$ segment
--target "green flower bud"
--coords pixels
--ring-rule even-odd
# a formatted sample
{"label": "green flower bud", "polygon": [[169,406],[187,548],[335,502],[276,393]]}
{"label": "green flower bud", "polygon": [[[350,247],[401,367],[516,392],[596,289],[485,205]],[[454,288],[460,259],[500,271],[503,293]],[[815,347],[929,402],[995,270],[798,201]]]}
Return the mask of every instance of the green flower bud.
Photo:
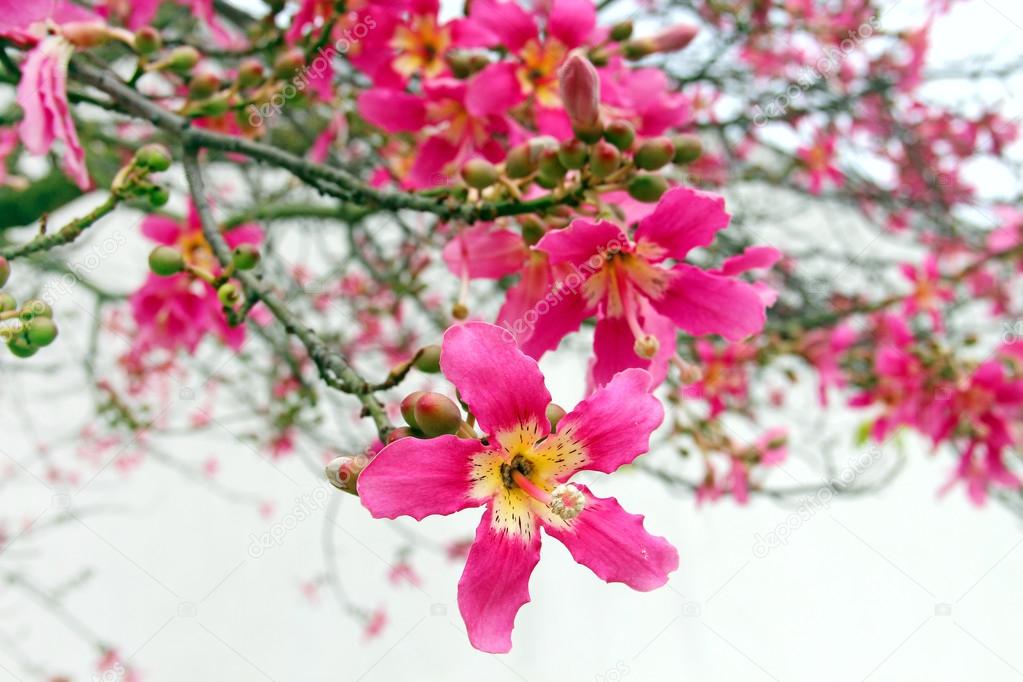
{"label": "green flower bud", "polygon": [[415,420],[421,432],[428,437],[435,437],[447,434],[454,434],[458,429],[462,420],[461,412],[457,405],[447,397],[438,393],[430,392],[423,395],[416,401],[414,411]]}
{"label": "green flower bud", "polygon": [[9,279],[11,272],[10,264],[8,260],[2,256],[0,256],[0,288],[6,285]]}
{"label": "green flower bud", "polygon": [[602,140],[595,144],[591,151],[590,160],[590,170],[593,175],[599,179],[605,178],[609,176],[619,168],[621,159],[621,155],[618,148]]}
{"label": "green flower bud", "polygon": [[162,48],[162,39],[160,33],[154,28],[150,26],[143,26],[134,34],[134,47],[137,53],[143,55],[150,55],[155,53]]}
{"label": "green flower bud", "polygon": [[629,183],[627,189],[629,195],[638,201],[649,203],[657,202],[661,196],[668,188],[668,183],[663,176],[656,174],[641,174],[634,177]]}
{"label": "green flower bud", "polygon": [[165,171],[170,168],[171,162],[171,156],[169,150],[161,144],[147,144],[135,152],[135,162],[142,167],[158,172]]}
{"label": "green flower bud", "polygon": [[230,109],[232,101],[232,95],[227,92],[220,92],[206,99],[191,103],[188,108],[187,113],[192,116],[218,116],[223,114]]}
{"label": "green flower bud", "polygon": [[56,338],[58,334],[58,330],[56,325],[50,318],[44,317],[39,317],[25,323],[25,335],[28,341],[32,346],[43,347],[50,345]]}
{"label": "green flower bud", "polygon": [[280,54],[274,62],[273,67],[273,75],[279,79],[286,79],[292,77],[302,68],[305,63],[305,57],[302,51],[296,48],[292,48]]}
{"label": "green flower bud", "polygon": [[252,244],[242,244],[234,249],[232,256],[233,263],[238,270],[252,270],[260,261],[261,255],[258,247]]}
{"label": "green flower bud", "polygon": [[26,339],[24,335],[19,334],[11,338],[8,342],[8,348],[12,354],[19,358],[27,358],[33,356],[38,352],[39,348],[33,345]]}
{"label": "green flower bud", "polygon": [[445,60],[452,72],[455,78],[462,79],[468,78],[472,73],[471,55],[464,52],[456,52],[452,51],[445,54]]}
{"label": "green flower bud", "polygon": [[554,403],[549,403],[546,409],[546,414],[547,418],[550,423],[552,431],[555,431],[559,422],[566,414],[566,410],[560,406]]}
{"label": "green flower bud", "polygon": [[640,39],[636,40],[630,40],[622,45],[622,53],[625,58],[629,60],[638,60],[655,52],[657,47],[650,39]]}
{"label": "green flower bud", "polygon": [[154,207],[162,207],[168,203],[170,197],[169,192],[166,188],[159,186],[152,186],[148,191],[148,197],[150,204]]}
{"label": "green flower bud", "polygon": [[693,134],[683,134],[674,136],[673,141],[675,146],[674,163],[679,164],[688,164],[698,159],[702,154],[702,143],[699,137]]}
{"label": "green flower bud", "polygon": [[0,312],[8,312],[17,309],[17,303],[15,298],[11,295],[7,293],[0,293]]}
{"label": "green flower bud", "polygon": [[418,430],[418,425],[415,418],[415,408],[416,404],[421,397],[426,393],[422,391],[416,391],[407,395],[400,404],[400,410],[403,418],[410,427]]}
{"label": "green flower bud", "polygon": [[264,69],[263,65],[258,59],[252,58],[248,58],[239,63],[236,79],[236,83],[240,89],[247,89],[258,85],[264,80]]}
{"label": "green flower bud", "polygon": [[469,159],[462,167],[461,175],[466,184],[477,189],[484,189],[494,184],[498,178],[498,173],[496,167],[486,159],[480,158]]}
{"label": "green flower bud", "polygon": [[631,148],[635,138],[635,129],[628,121],[614,121],[605,128],[603,135],[606,140],[622,151],[626,151]]}
{"label": "green flower bud", "polygon": [[643,142],[634,154],[634,162],[637,167],[644,170],[657,170],[668,164],[673,158],[675,154],[675,148],[673,143],[669,138],[661,136],[649,139]]}
{"label": "green flower bud", "polygon": [[603,130],[602,123],[598,120],[597,122],[584,125],[580,124],[573,127],[574,136],[587,144],[593,144],[602,138]]}
{"label": "green flower bud", "polygon": [[190,45],[175,47],[162,62],[163,67],[174,72],[182,74],[187,73],[193,69],[199,61],[201,56],[198,50]]}
{"label": "green flower bud", "polygon": [[411,428],[407,427],[399,427],[394,429],[393,429],[388,433],[387,440],[387,445],[403,438],[414,437],[414,434]]}
{"label": "green flower bud", "polygon": [[43,300],[37,299],[26,300],[21,307],[20,320],[27,321],[39,317],[52,318],[53,314],[51,306]]}
{"label": "green flower bud", "polygon": [[531,152],[530,146],[526,142],[511,148],[508,152],[505,159],[505,171],[508,177],[514,179],[525,178],[536,170],[536,163]]}
{"label": "green flower bud", "polygon": [[219,77],[210,70],[204,69],[193,75],[188,84],[189,95],[192,99],[199,100],[205,99],[213,95],[220,87],[221,83]]}
{"label": "green flower bud", "polygon": [[598,47],[591,50],[587,53],[587,58],[594,67],[601,68],[607,66],[610,61],[610,53],[605,49],[601,47]]}
{"label": "green flower bud", "polygon": [[539,242],[546,232],[542,223],[535,218],[527,216],[519,219],[523,239],[528,245],[532,246]]}
{"label": "green flower bud", "polygon": [[161,245],[154,248],[151,252],[148,259],[150,269],[154,274],[165,277],[174,275],[180,273],[185,267],[184,259],[181,253],[177,250],[171,247]]}
{"label": "green flower bud", "polygon": [[585,165],[588,158],[588,151],[586,146],[580,140],[572,139],[562,142],[558,151],[558,159],[563,167],[567,169],[574,170],[580,169]]}
{"label": "green flower bud", "polygon": [[560,162],[557,148],[549,148],[541,152],[539,160],[539,175],[549,181],[559,182],[566,174],[567,170]]}
{"label": "green flower bud", "polygon": [[479,53],[475,53],[470,56],[469,61],[470,75],[478,72],[490,65],[490,60],[485,54]]}
{"label": "green flower bud", "polygon": [[633,30],[633,25],[632,21],[626,20],[613,25],[610,30],[609,37],[614,41],[619,42],[627,40],[631,37]]}
{"label": "green flower bud", "polygon": [[421,351],[414,364],[417,369],[425,373],[434,374],[440,372],[440,366],[441,346],[435,344],[424,347]]}
{"label": "green flower bud", "polygon": [[233,307],[241,300],[241,294],[237,286],[231,282],[227,282],[220,286],[217,291],[217,294],[220,301],[225,307]]}

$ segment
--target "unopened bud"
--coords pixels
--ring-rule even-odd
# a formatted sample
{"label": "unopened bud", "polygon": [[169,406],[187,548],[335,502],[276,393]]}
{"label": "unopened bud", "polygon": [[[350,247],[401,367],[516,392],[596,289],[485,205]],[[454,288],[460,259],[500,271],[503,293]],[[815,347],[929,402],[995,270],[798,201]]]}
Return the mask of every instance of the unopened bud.
{"label": "unopened bud", "polygon": [[38,317],[52,318],[53,314],[51,306],[43,300],[37,299],[32,299],[27,301],[21,306],[20,319],[24,321],[28,321]]}
{"label": "unopened bud", "polygon": [[416,423],[420,431],[429,438],[447,434],[454,434],[458,429],[462,420],[461,412],[457,405],[449,398],[439,393],[429,392],[419,397],[415,404],[414,413]]}
{"label": "unopened bud", "polygon": [[22,334],[18,334],[10,339],[7,344],[10,352],[18,358],[27,358],[33,356],[38,352],[39,348],[31,344]]}
{"label": "unopened bud", "polygon": [[656,52],[665,53],[675,52],[684,48],[694,39],[698,32],[698,27],[691,25],[680,24],[671,27],[656,35],[651,39]]}
{"label": "unopened bud", "polygon": [[498,178],[498,173],[496,167],[486,159],[480,158],[469,159],[462,167],[461,175],[466,184],[477,189],[484,189],[494,184]]}
{"label": "unopened bud", "polygon": [[469,59],[469,63],[470,75],[478,72],[490,65],[490,59],[485,54],[479,53],[472,54]]}
{"label": "unopened bud", "polygon": [[232,95],[228,92],[220,92],[206,99],[192,103],[188,108],[187,113],[192,116],[205,116],[214,117],[219,116],[225,113],[230,109],[232,101]]}
{"label": "unopened bud", "polygon": [[509,150],[505,159],[505,171],[507,176],[512,179],[516,179],[525,177],[536,171],[536,161],[533,157],[532,151],[527,142],[514,147]]}
{"label": "unopened bud", "polygon": [[107,42],[110,37],[110,33],[105,23],[98,21],[85,21],[83,22],[72,22],[61,25],[60,30],[65,39],[77,47],[86,48],[95,46]]}
{"label": "unopened bud", "polygon": [[675,148],[671,139],[662,136],[649,139],[641,143],[634,156],[634,162],[637,168],[650,171],[657,170],[668,164],[674,158]]}
{"label": "unopened bud", "polygon": [[134,38],[134,47],[137,53],[144,55],[150,55],[155,53],[162,48],[162,38],[159,32],[154,28],[150,26],[143,26],[136,31]]}
{"label": "unopened bud", "polygon": [[541,222],[535,218],[527,216],[519,219],[522,236],[526,244],[532,246],[539,242],[546,232]]}
{"label": "unopened bud", "polygon": [[6,285],[9,279],[11,272],[10,264],[8,260],[2,256],[0,256],[0,288]]}
{"label": "unopened bud", "polygon": [[558,149],[546,149],[540,154],[539,165],[539,172],[541,177],[550,182],[557,183],[566,175],[567,169],[560,163]]}
{"label": "unopened bud", "polygon": [[335,487],[351,494],[357,494],[357,478],[368,463],[368,458],[364,456],[353,457],[349,456],[342,456],[334,459],[326,465],[325,470],[326,479]]}
{"label": "unopened bud", "polygon": [[688,164],[698,159],[702,154],[702,143],[700,139],[697,135],[689,134],[683,134],[674,136],[673,141],[675,148],[675,152],[673,160],[675,164]]}
{"label": "unopened bud", "polygon": [[660,346],[658,339],[648,334],[636,339],[634,346],[634,350],[637,356],[646,359],[650,359],[654,357],[658,351]]}
{"label": "unopened bud", "polygon": [[552,431],[555,431],[559,422],[566,414],[566,410],[555,403],[549,403],[546,409],[546,414],[547,418],[550,423]]}
{"label": "unopened bud", "polygon": [[171,164],[171,158],[170,153],[164,145],[154,144],[148,144],[137,150],[134,157],[137,164],[141,166],[157,172],[167,171]]}
{"label": "unopened bud", "polygon": [[627,187],[628,194],[633,198],[640,202],[652,203],[658,201],[668,188],[668,183],[661,175],[653,174],[642,174],[634,177],[629,183]]}
{"label": "unopened bud", "polygon": [[626,151],[630,149],[635,139],[635,129],[628,121],[614,121],[605,128],[603,132],[603,137],[609,142],[621,151]]}
{"label": "unopened bud", "polygon": [[25,335],[31,345],[39,347],[44,347],[50,345],[56,338],[58,334],[58,330],[56,325],[50,318],[44,317],[39,317],[30,321],[25,324]]}
{"label": "unopened bud", "polygon": [[252,58],[247,58],[239,64],[236,78],[236,82],[239,88],[245,89],[257,86],[263,81],[264,75],[264,69],[263,65],[258,59]]}
{"label": "unopened bud", "polygon": [[225,307],[234,307],[241,299],[241,293],[236,285],[230,281],[220,286],[217,291],[218,298]]}
{"label": "unopened bud", "polygon": [[612,40],[618,42],[627,40],[631,37],[633,30],[633,25],[632,21],[627,20],[617,23],[611,27],[609,35]]}
{"label": "unopened bud", "polygon": [[261,257],[260,252],[258,247],[252,244],[242,244],[235,248],[232,254],[232,261],[236,269],[241,270],[250,270],[256,267],[260,261]]}
{"label": "unopened bud", "polygon": [[192,70],[200,60],[200,54],[197,49],[191,46],[186,45],[174,48],[160,63],[160,67],[179,73],[186,73]]}
{"label": "unopened bud", "polygon": [[440,372],[440,368],[441,346],[434,344],[422,348],[414,364],[417,369],[425,373],[434,374]]}
{"label": "unopened bud", "polygon": [[458,79],[466,79],[473,73],[471,63],[471,56],[463,52],[456,52],[452,51],[445,54],[445,60],[449,67],[454,77]]}
{"label": "unopened bud", "polygon": [[5,293],[0,293],[0,312],[9,312],[15,310],[17,307],[16,299],[12,295]]}
{"label": "unopened bud", "polygon": [[595,144],[590,156],[590,171],[596,178],[601,179],[608,177],[620,167],[621,155],[618,148],[602,140]]}
{"label": "unopened bud", "polygon": [[170,197],[169,191],[165,187],[153,185],[148,191],[147,195],[151,206],[159,208],[167,204]]}
{"label": "unopened bud", "polygon": [[600,82],[598,73],[592,63],[579,52],[573,52],[558,71],[560,91],[564,108],[574,128],[591,129],[599,123]]}
{"label": "unopened bud", "polygon": [[400,404],[400,410],[403,418],[410,427],[414,429],[418,429],[418,425],[415,419],[415,406],[418,401],[426,392],[420,391],[416,391],[406,396]]}
{"label": "unopened bud", "polygon": [[279,79],[286,79],[292,77],[302,68],[305,63],[305,57],[303,53],[300,49],[294,48],[286,51],[277,57],[273,65],[273,75]]}
{"label": "unopened bud", "polygon": [[221,84],[219,78],[215,73],[208,69],[203,69],[194,74],[190,80],[188,86],[190,98],[199,100],[205,99],[213,95],[219,88]]}
{"label": "unopened bud", "polygon": [[588,151],[586,145],[579,140],[575,139],[570,139],[561,143],[558,152],[558,159],[563,167],[567,169],[574,170],[580,169],[586,164],[588,157]]}
{"label": "unopened bud", "polygon": [[174,275],[181,272],[184,268],[185,264],[182,254],[177,250],[168,246],[157,246],[151,252],[148,259],[149,265],[152,272],[157,275],[166,277]]}
{"label": "unopened bud", "polygon": [[611,55],[608,50],[603,47],[594,47],[587,54],[587,58],[595,67],[600,68],[606,67],[610,61]]}
{"label": "unopened bud", "polygon": [[393,429],[388,433],[387,440],[387,445],[403,438],[412,437],[415,435],[411,428],[407,427],[399,427],[394,429]]}

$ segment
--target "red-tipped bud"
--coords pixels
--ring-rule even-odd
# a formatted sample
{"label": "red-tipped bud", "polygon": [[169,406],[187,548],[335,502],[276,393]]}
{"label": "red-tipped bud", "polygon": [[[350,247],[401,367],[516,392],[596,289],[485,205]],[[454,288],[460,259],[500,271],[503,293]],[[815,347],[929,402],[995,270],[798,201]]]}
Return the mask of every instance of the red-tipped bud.
{"label": "red-tipped bud", "polygon": [[628,121],[614,121],[605,128],[603,135],[606,140],[622,151],[626,151],[630,149],[635,139],[635,129]]}
{"label": "red-tipped bud", "polygon": [[440,365],[441,347],[435,344],[426,346],[422,348],[414,364],[417,369],[425,373],[434,374],[440,372]]}
{"label": "red-tipped bud", "polygon": [[457,405],[450,398],[438,393],[431,392],[424,394],[415,402],[414,417],[420,431],[429,438],[447,434],[454,434],[458,429],[462,421],[462,415]]}
{"label": "red-tipped bud", "polygon": [[87,21],[83,22],[74,22],[63,24],[60,30],[64,37],[75,46],[85,48],[105,43],[110,37],[110,33],[105,23],[100,21]]}
{"label": "red-tipped bud", "polygon": [[702,142],[698,136],[691,134],[682,134],[674,137],[673,142],[675,146],[675,154],[673,160],[675,164],[688,164],[698,159],[702,154]]}
{"label": "red-tipped bud", "polygon": [[278,56],[273,65],[273,73],[276,78],[281,79],[287,79],[294,75],[302,68],[305,63],[305,55],[300,49],[294,48],[286,51]]}
{"label": "red-tipped bud", "polygon": [[406,396],[402,401],[400,405],[400,409],[402,416],[408,425],[415,429],[419,429],[415,419],[415,406],[418,401],[425,393],[422,391],[416,391]]}
{"label": "red-tipped bud", "polygon": [[599,123],[600,82],[599,76],[594,66],[585,56],[578,52],[572,52],[558,72],[561,95],[564,108],[574,128],[590,129]]}
{"label": "red-tipped bud", "polygon": [[668,184],[665,178],[657,174],[641,174],[635,176],[629,183],[627,187],[628,194],[633,198],[640,202],[652,203],[658,201],[668,188]]}
{"label": "red-tipped bud", "polygon": [[540,176],[549,182],[557,184],[566,174],[567,170],[560,162],[557,148],[550,148],[545,150],[540,154],[539,165],[539,170]]}
{"label": "red-tipped bud", "polygon": [[357,484],[358,476],[368,463],[368,458],[364,456],[344,456],[333,459],[325,468],[325,474],[328,481],[338,489],[351,494],[357,494]]}
{"label": "red-tipped bud", "polygon": [[595,144],[590,156],[590,171],[596,178],[601,179],[606,178],[618,169],[620,165],[621,155],[618,149],[608,142],[602,140]]}
{"label": "red-tipped bud", "polygon": [[580,169],[586,164],[588,157],[588,150],[584,143],[576,139],[572,139],[562,142],[558,151],[558,158],[562,166],[566,168],[575,170]]}
{"label": "red-tipped bud", "polygon": [[9,279],[11,271],[10,265],[6,258],[0,256],[0,288],[6,285],[6,284]]}
{"label": "red-tipped bud", "polygon": [[150,55],[155,53],[162,48],[162,38],[159,32],[154,28],[150,26],[143,26],[135,33],[134,40],[134,47],[137,52],[142,55]]}
{"label": "red-tipped bud", "polygon": [[263,81],[264,75],[264,69],[263,64],[257,59],[253,58],[249,58],[244,60],[239,64],[236,79],[237,84],[239,88],[245,89],[257,86]]}
{"label": "red-tipped bud", "polygon": [[663,136],[649,139],[643,142],[636,151],[634,157],[634,162],[637,167],[644,170],[658,170],[673,160],[675,148],[671,139]]}
{"label": "red-tipped bud", "polygon": [[469,159],[462,167],[461,175],[466,184],[477,189],[484,189],[494,184],[498,178],[498,173],[496,167],[486,159],[480,158]]}
{"label": "red-tipped bud", "polygon": [[220,79],[215,73],[207,68],[197,70],[193,75],[188,84],[189,94],[193,99],[205,99],[213,95],[219,88],[221,84]]}
{"label": "red-tipped bud", "polygon": [[684,24],[680,24],[671,27],[656,35],[651,39],[656,52],[666,53],[673,52],[683,49],[694,39],[698,32],[698,27]]}

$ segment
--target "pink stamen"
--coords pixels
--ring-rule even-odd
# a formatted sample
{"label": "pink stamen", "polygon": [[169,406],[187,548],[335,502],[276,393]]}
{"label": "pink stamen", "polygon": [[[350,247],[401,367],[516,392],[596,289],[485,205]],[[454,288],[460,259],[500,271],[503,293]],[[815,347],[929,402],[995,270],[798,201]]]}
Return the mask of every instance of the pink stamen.
{"label": "pink stamen", "polygon": [[513,470],[511,476],[516,484],[531,497],[545,505],[550,505],[552,500],[551,495],[537,486],[518,470]]}

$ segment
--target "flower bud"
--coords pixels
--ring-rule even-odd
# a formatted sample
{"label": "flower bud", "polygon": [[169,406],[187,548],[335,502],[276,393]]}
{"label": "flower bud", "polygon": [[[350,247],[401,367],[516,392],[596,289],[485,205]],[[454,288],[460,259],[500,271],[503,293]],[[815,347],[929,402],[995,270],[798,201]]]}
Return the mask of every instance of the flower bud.
{"label": "flower bud", "polygon": [[110,33],[105,23],[101,21],[81,21],[62,24],[60,30],[65,39],[77,47],[86,48],[95,46],[107,42],[110,37]]}
{"label": "flower bud", "polygon": [[557,426],[560,421],[566,414],[565,409],[554,403],[549,403],[546,409],[546,414],[547,418],[550,423],[552,431],[556,431]]}
{"label": "flower bud", "polygon": [[652,203],[658,201],[661,196],[668,188],[668,183],[661,175],[655,174],[641,174],[634,177],[629,183],[627,187],[628,194],[633,198],[640,202]]}
{"label": "flower bud", "polygon": [[587,52],[587,58],[595,67],[602,68],[607,66],[610,61],[611,56],[607,49],[600,47],[596,47]]}
{"label": "flower bud", "polygon": [[220,92],[206,99],[194,102],[188,107],[187,112],[190,116],[203,116],[214,117],[219,116],[225,113],[230,109],[232,101],[232,95],[228,92]]}
{"label": "flower bud", "polygon": [[236,285],[230,281],[221,285],[217,291],[218,298],[225,307],[234,307],[241,299],[241,293]]}
{"label": "flower bud", "polygon": [[669,138],[661,136],[649,139],[643,142],[634,154],[634,162],[637,168],[645,170],[658,170],[670,162],[674,158],[675,148],[673,143]]}
{"label": "flower bud", "polygon": [[675,148],[675,154],[673,160],[675,164],[688,164],[698,159],[702,154],[702,143],[699,137],[693,134],[683,134],[674,136],[673,141]]}
{"label": "flower bud", "polygon": [[302,51],[296,48],[292,48],[280,54],[273,63],[273,74],[275,78],[282,79],[286,79],[293,76],[302,68],[305,63],[305,57]]}
{"label": "flower bud", "polygon": [[241,244],[233,250],[232,260],[236,269],[241,270],[252,270],[260,261],[261,257],[260,252],[258,247],[252,244]]}
{"label": "flower bud", "polygon": [[434,344],[422,348],[414,364],[417,369],[425,373],[434,374],[440,372],[440,368],[441,346]]}
{"label": "flower bud", "polygon": [[602,140],[595,144],[590,156],[590,171],[596,178],[601,179],[608,177],[620,167],[621,155],[618,149],[614,146]]}
{"label": "flower bud", "polygon": [[494,184],[498,178],[498,173],[496,167],[486,159],[480,158],[469,159],[462,167],[461,175],[466,184],[477,189],[484,189]]}
{"label": "flower bud", "polygon": [[400,404],[400,410],[403,418],[410,427],[414,429],[418,429],[418,425],[415,419],[415,406],[418,401],[426,392],[420,391],[416,391],[407,395]]}
{"label": "flower bud", "polygon": [[403,438],[414,437],[414,434],[411,428],[407,427],[398,427],[389,431],[387,438],[387,445]]}
{"label": "flower bud", "polygon": [[505,171],[507,176],[512,179],[518,179],[528,176],[536,170],[536,161],[533,157],[532,151],[528,143],[523,143],[514,147],[509,150],[505,159]]}
{"label": "flower bud", "polygon": [[638,60],[649,55],[654,53],[655,47],[651,39],[646,38],[631,40],[622,44],[622,53],[625,58],[629,60]]}
{"label": "flower bud", "polygon": [[24,302],[21,308],[20,319],[24,321],[28,321],[35,318],[40,317],[52,318],[53,312],[51,306],[43,300],[37,299],[32,299]]}
{"label": "flower bud", "polygon": [[166,69],[183,74],[192,70],[200,60],[200,54],[197,49],[191,46],[186,45],[174,48],[161,62],[161,66]]}
{"label": "flower bud", "polygon": [[422,394],[416,402],[414,409],[414,417],[420,431],[429,438],[447,434],[454,434],[458,429],[462,420],[461,412],[457,405],[447,397],[438,393],[431,392]]}
{"label": "flower bud", "polygon": [[39,317],[25,323],[25,336],[30,344],[37,347],[44,347],[50,345],[56,338],[58,334],[58,330],[56,325],[50,318],[44,317]]}
{"label": "flower bud", "polygon": [[364,456],[353,457],[349,456],[342,456],[334,459],[325,466],[325,474],[328,481],[336,488],[354,495],[357,494],[357,484],[358,476],[368,463],[368,458]]}
{"label": "flower bud", "polygon": [[219,77],[212,71],[208,69],[197,70],[190,80],[188,86],[189,94],[192,99],[199,100],[205,99],[213,95],[220,87],[221,83]]}
{"label": "flower bud", "polygon": [[546,232],[541,222],[533,217],[527,216],[519,219],[520,226],[523,239],[527,245],[532,246],[539,242]]}
{"label": "flower bud", "polygon": [[628,20],[617,23],[611,27],[609,35],[612,40],[618,42],[627,40],[631,37],[633,30],[633,23],[629,20]]}
{"label": "flower bud", "polygon": [[2,256],[0,256],[0,288],[6,285],[9,279],[11,272],[10,264],[8,260]]}
{"label": "flower bud", "polygon": [[32,356],[38,352],[39,348],[31,344],[21,333],[8,340],[8,348],[12,354],[19,358],[27,358]]}
{"label": "flower bud", "polygon": [[470,56],[468,64],[469,64],[470,74],[473,74],[478,72],[490,65],[490,60],[485,54],[479,53],[475,53]]}
{"label": "flower bud", "polygon": [[162,48],[162,38],[159,32],[154,28],[150,26],[143,26],[137,30],[134,36],[134,50],[141,55],[150,55],[155,53]]}
{"label": "flower bud", "polygon": [[150,270],[155,274],[159,276],[166,277],[180,273],[185,267],[183,256],[179,251],[171,247],[162,245],[154,248],[151,252],[148,259]]}
{"label": "flower bud", "polygon": [[247,58],[239,64],[236,77],[237,86],[241,89],[245,89],[257,86],[263,81],[264,75],[264,69],[263,65],[258,59],[252,58]]}
{"label": "flower bud", "polygon": [[539,162],[539,173],[541,177],[549,182],[557,183],[566,175],[567,169],[560,163],[558,150],[549,148],[541,152]]}
{"label": "flower bud", "polygon": [[449,67],[454,77],[458,79],[465,79],[472,75],[471,55],[464,52],[449,51],[445,56],[445,60]]}
{"label": "flower bud", "polygon": [[169,191],[165,188],[161,186],[152,186],[148,191],[148,198],[151,206],[158,208],[167,204],[170,197]]}
{"label": "flower bud", "polygon": [[588,151],[586,145],[579,140],[575,139],[570,139],[561,143],[558,152],[558,159],[563,167],[567,169],[574,170],[580,169],[586,164],[588,157]]}
{"label": "flower bud", "polygon": [[469,309],[463,302],[457,302],[452,306],[451,313],[453,318],[459,320],[465,320],[469,314]]}
{"label": "flower bud", "polygon": [[142,167],[158,172],[166,171],[171,166],[171,156],[167,148],[159,144],[147,144],[135,152],[135,162]]}
{"label": "flower bud", "polygon": [[626,151],[630,149],[635,139],[635,129],[628,121],[614,121],[606,127],[603,133],[603,137],[609,142],[621,151]]}
{"label": "flower bud", "polygon": [[651,39],[656,52],[665,53],[675,52],[684,48],[694,39],[698,32],[698,27],[684,24],[680,24],[668,28],[655,36]]}
{"label": "flower bud", "polygon": [[17,309],[17,303],[15,299],[12,295],[5,293],[0,293],[0,312],[9,312]]}
{"label": "flower bud", "polygon": [[600,82],[597,71],[587,58],[578,52],[573,52],[558,71],[559,83],[563,106],[574,128],[591,129],[599,123]]}

